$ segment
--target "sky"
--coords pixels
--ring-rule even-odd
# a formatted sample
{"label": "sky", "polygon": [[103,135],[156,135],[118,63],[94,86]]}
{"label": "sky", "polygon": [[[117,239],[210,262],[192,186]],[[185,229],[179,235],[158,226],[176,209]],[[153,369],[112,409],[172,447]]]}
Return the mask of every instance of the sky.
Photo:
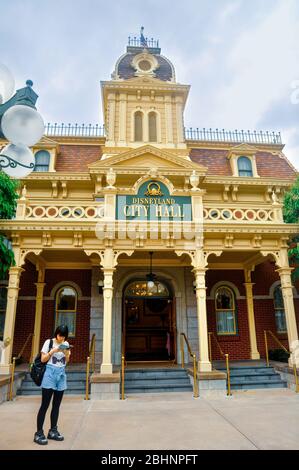
{"label": "sky", "polygon": [[37,106],[46,123],[103,123],[100,87],[100,80],[110,80],[117,59],[125,52],[128,36],[139,36],[140,27],[144,26],[144,35],[159,40],[161,51],[175,66],[177,82],[192,85],[185,111],[185,127],[281,131],[285,147],[284,152],[294,166],[299,170],[299,0],[124,0],[0,0],[0,63],[4,63],[14,75],[17,89],[23,87],[27,79],[31,79],[39,96]]}

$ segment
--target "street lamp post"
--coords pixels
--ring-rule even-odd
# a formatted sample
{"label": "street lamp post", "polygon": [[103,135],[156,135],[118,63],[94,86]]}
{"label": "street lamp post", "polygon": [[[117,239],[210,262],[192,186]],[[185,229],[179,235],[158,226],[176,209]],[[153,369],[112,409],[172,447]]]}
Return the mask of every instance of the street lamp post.
{"label": "street lamp post", "polygon": [[5,65],[0,64],[0,137],[5,138],[9,143],[0,150],[0,169],[12,177],[19,178],[25,177],[33,171],[35,165],[34,160],[34,156],[29,147],[38,142],[44,133],[44,123],[42,117],[36,110],[35,106],[38,96],[32,89],[33,83],[30,79],[26,81],[26,87],[18,89],[14,95],[14,80],[12,75]]}

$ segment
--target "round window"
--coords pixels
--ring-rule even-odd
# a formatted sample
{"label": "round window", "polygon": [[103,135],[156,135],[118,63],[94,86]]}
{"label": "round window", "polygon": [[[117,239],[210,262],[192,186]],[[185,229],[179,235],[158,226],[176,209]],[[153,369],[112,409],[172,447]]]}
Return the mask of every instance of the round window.
{"label": "round window", "polygon": [[141,70],[145,71],[149,71],[151,68],[151,63],[147,60],[141,60],[138,64],[138,66]]}

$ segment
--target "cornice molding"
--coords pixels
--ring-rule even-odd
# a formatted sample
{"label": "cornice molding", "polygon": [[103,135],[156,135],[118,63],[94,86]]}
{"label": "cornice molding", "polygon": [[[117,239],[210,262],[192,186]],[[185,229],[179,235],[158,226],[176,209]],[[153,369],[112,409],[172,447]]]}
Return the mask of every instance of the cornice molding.
{"label": "cornice molding", "polygon": [[[147,144],[127,151],[107,158],[106,159],[97,161],[88,165],[89,169],[91,173],[98,170],[105,169],[117,164],[143,155],[147,153],[160,158],[163,160],[168,161],[179,167],[183,169],[189,168],[197,171],[202,174],[206,174],[208,169],[200,164],[196,163],[191,160],[183,159],[180,157],[171,153],[171,151],[158,148],[149,144]],[[146,170],[147,167],[143,167],[139,169],[142,171]],[[125,167],[124,171],[128,171],[129,167]]]}

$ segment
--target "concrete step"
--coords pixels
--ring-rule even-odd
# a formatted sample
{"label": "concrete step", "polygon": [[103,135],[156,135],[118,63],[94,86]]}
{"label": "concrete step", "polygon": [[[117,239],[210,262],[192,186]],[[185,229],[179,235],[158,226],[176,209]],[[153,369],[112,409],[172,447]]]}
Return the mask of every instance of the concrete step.
{"label": "concrete step", "polygon": [[148,380],[128,381],[125,382],[125,385],[126,389],[133,388],[137,385],[142,387],[145,386],[164,386],[179,387],[187,385],[189,386],[190,385],[190,381],[187,377],[187,379],[177,380],[168,379],[160,380],[152,379]]}
{"label": "concrete step", "polygon": [[184,369],[180,368],[170,369],[168,368],[158,369],[138,369],[126,370],[125,375],[125,393],[135,393],[166,392],[180,392],[184,391],[188,392],[192,392],[193,388],[192,388],[188,374]]}
{"label": "concrete step", "polygon": [[[81,371],[67,371],[67,390],[64,392],[67,394],[84,394],[86,385],[86,374]],[[23,381],[20,389],[18,390],[17,395],[41,395],[41,389],[37,386],[35,384],[32,380],[29,373],[27,373]]]}
{"label": "concrete step", "polygon": [[265,382],[261,382],[243,383],[237,383],[231,384],[231,389],[234,390],[244,390],[255,389],[276,388],[287,388],[287,383],[282,381],[277,381],[269,383]]}
{"label": "concrete step", "polygon": [[270,383],[274,382],[281,381],[281,377],[276,375],[268,376],[253,376],[247,377],[249,376],[241,377],[231,377],[231,383],[249,383],[247,384],[254,383]]}
{"label": "concrete step", "polygon": [[127,389],[125,386],[125,394],[142,393],[150,393],[177,392],[192,392],[193,389],[190,383],[189,385],[183,386],[170,387],[164,386],[159,387],[151,386],[140,386],[136,385],[135,387]]}
{"label": "concrete step", "polygon": [[[244,390],[248,389],[269,388],[287,388],[287,383],[283,381],[280,376],[273,367],[268,367],[264,366],[258,367],[253,367],[246,366],[242,367],[230,367],[231,388],[236,390],[239,389]],[[219,368],[216,370],[226,371],[226,368]]]}

